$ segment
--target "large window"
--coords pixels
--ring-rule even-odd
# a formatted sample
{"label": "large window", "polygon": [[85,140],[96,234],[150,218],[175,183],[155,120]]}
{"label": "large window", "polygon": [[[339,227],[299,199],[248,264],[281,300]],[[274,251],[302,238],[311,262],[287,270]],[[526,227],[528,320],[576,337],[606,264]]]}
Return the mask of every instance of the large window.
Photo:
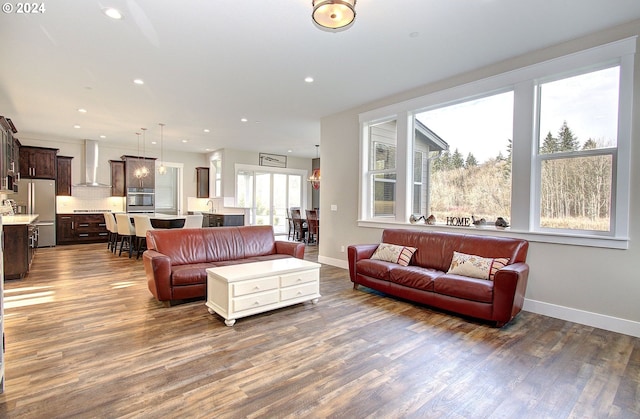
{"label": "large window", "polygon": [[371,152],[369,166],[369,170],[371,181],[373,188],[373,195],[372,215],[375,217],[386,217],[395,215],[396,167],[396,121],[390,121],[373,125],[369,127],[370,148]]}
{"label": "large window", "polygon": [[260,166],[236,165],[236,186],[237,206],[250,209],[249,225],[272,225],[276,234],[286,234],[287,228],[287,208],[294,207],[303,207],[304,198],[303,179],[306,173],[303,171],[291,169],[268,169]]}
{"label": "large window", "polygon": [[466,218],[485,219],[484,229],[495,229],[494,221],[502,216],[510,225],[504,232],[515,231],[531,240],[620,248],[628,247],[630,187],[630,158],[635,38],[631,38],[576,53],[361,114],[362,163],[360,225],[409,223],[410,214],[435,215],[437,225],[448,227],[447,219]]}
{"label": "large window", "polygon": [[511,138],[513,131],[513,91],[466,101],[416,114],[413,145],[416,156],[414,160],[414,183],[417,187],[419,177],[421,188],[414,188],[414,212],[426,216],[433,215],[437,220],[444,221],[451,218],[472,217],[477,220],[496,220],[499,216],[510,220],[511,204]]}
{"label": "large window", "polygon": [[609,68],[539,84],[539,137],[537,165],[540,180],[537,194],[539,213],[536,219],[540,228],[610,232],[612,228],[611,222],[613,173],[617,152],[618,114],[620,66]]}

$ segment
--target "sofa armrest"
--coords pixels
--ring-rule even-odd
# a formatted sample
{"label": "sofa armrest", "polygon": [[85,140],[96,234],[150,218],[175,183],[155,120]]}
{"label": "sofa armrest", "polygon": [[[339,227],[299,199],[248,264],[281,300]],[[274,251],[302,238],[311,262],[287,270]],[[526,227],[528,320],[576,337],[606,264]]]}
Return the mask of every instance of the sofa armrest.
{"label": "sofa armrest", "polygon": [[493,319],[496,321],[498,326],[502,326],[514,318],[516,314],[520,312],[523,306],[528,278],[529,268],[528,264],[522,262],[518,262],[504,267],[496,272],[494,279]]}
{"label": "sofa armrest", "polygon": [[291,242],[285,241],[275,241],[275,249],[277,254],[286,254],[294,257],[300,259],[304,259],[305,245],[304,243]]}
{"label": "sofa armrest", "polygon": [[149,290],[159,301],[169,301],[172,299],[171,284],[171,259],[167,256],[154,250],[149,249],[143,253],[143,262]]}
{"label": "sofa armrest", "polygon": [[348,258],[349,270],[350,278],[352,282],[356,283],[356,261],[363,259],[369,259],[373,254],[377,248],[379,244],[360,244],[358,245],[349,245],[347,250],[348,254]]}

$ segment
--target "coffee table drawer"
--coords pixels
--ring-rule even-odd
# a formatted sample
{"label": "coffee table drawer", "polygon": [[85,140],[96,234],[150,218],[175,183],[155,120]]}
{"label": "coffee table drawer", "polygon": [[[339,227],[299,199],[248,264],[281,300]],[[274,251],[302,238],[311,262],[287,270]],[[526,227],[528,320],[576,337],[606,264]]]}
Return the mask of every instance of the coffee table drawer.
{"label": "coffee table drawer", "polygon": [[290,300],[316,294],[319,292],[319,282],[310,282],[305,284],[281,289],[280,292],[280,297],[282,301],[286,300]]}
{"label": "coffee table drawer", "polygon": [[279,292],[277,289],[271,291],[235,298],[232,300],[233,310],[235,312],[239,312],[244,310],[253,309],[273,304],[278,303],[279,299]]}
{"label": "coffee table drawer", "polygon": [[319,273],[318,269],[314,269],[316,270],[311,270],[298,272],[289,274],[285,274],[280,277],[281,282],[280,285],[282,287],[286,287],[305,283],[317,281],[319,280]]}
{"label": "coffee table drawer", "polygon": [[279,286],[278,276],[275,276],[270,277],[236,283],[232,284],[232,296],[237,297],[270,290],[277,289]]}

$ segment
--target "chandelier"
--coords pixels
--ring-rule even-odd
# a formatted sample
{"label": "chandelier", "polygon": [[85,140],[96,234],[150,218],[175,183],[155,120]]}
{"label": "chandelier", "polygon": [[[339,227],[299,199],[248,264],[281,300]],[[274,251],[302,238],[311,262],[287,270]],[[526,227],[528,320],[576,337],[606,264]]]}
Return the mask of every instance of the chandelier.
{"label": "chandelier", "polygon": [[[134,176],[139,179],[146,178],[149,174],[149,170],[146,166],[144,162],[141,162],[140,157],[140,133],[135,133],[138,137],[138,167],[134,171]],[[143,137],[143,159],[146,160],[144,145],[146,141],[146,137],[145,133],[147,128],[141,128]]]}
{"label": "chandelier", "polygon": [[312,0],[313,10],[312,16],[313,20],[320,28],[332,30],[346,29],[354,22],[356,14],[355,9],[356,0]]}
{"label": "chandelier", "polygon": [[[312,188],[317,190],[320,186],[320,168],[316,168],[318,169],[313,169],[312,173],[308,180],[311,184]],[[318,158],[318,149],[319,145],[316,145],[316,158]]]}

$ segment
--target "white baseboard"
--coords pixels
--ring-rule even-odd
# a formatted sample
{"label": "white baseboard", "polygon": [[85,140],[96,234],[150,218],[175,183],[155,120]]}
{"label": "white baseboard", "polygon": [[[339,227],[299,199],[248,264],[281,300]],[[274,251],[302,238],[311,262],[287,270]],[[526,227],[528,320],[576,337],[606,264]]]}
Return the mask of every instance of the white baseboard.
{"label": "white baseboard", "polygon": [[320,256],[319,254],[318,258],[318,262],[320,263],[329,265],[348,270],[349,266],[348,265],[348,261],[340,259],[325,257],[327,256]]}
{"label": "white baseboard", "polygon": [[600,314],[548,303],[529,299],[524,300],[523,310],[560,319],[603,329],[636,337],[640,337],[640,322],[633,321]]}

